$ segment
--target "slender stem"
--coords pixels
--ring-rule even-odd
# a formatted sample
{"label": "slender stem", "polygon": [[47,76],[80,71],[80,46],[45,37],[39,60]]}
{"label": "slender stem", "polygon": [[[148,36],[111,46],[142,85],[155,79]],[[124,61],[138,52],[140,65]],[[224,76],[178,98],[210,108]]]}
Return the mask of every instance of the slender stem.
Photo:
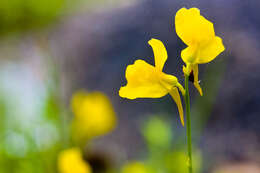
{"label": "slender stem", "polygon": [[189,173],[192,173],[192,149],[191,132],[191,128],[190,111],[190,104],[189,87],[188,88],[189,80],[189,76],[185,75],[185,97],[186,113],[186,121],[187,131],[186,129],[187,136],[188,158],[188,165]]}

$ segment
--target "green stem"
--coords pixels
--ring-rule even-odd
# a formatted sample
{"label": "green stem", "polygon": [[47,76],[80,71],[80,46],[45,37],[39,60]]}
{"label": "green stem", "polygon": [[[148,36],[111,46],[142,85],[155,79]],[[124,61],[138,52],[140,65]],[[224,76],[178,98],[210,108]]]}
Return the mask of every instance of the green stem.
{"label": "green stem", "polygon": [[188,167],[189,173],[192,173],[192,149],[191,132],[191,128],[190,111],[190,103],[189,88],[188,83],[189,85],[189,76],[185,75],[185,98],[186,114],[186,121],[187,131],[186,129],[187,136],[188,158]]}

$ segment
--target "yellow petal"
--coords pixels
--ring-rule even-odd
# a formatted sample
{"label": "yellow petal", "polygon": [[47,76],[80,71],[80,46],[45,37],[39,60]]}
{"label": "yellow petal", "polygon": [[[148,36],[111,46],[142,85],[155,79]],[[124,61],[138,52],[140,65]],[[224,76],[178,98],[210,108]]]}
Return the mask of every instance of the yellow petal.
{"label": "yellow petal", "polygon": [[153,66],[149,64],[142,60],[136,60],[134,64],[127,67],[126,72],[127,85],[123,87],[120,88],[119,93],[120,96],[126,98],[130,99],[143,98],[158,98],[163,96],[167,94],[168,90],[161,84],[158,78],[158,70]]}
{"label": "yellow petal", "polygon": [[84,160],[83,159],[82,154],[78,148],[72,148],[62,151],[58,156],[58,168],[60,173],[68,173],[72,172],[83,173],[91,173],[92,171],[90,166],[89,163]]}
{"label": "yellow petal", "polygon": [[210,62],[211,61],[216,58],[219,54],[225,50],[225,48],[220,37],[215,37],[210,43],[205,46],[201,47],[203,46],[199,47],[196,57],[197,55],[195,62],[199,64],[206,63]]}
{"label": "yellow petal", "polygon": [[185,44],[189,46],[203,42],[207,42],[214,38],[215,35],[214,30],[213,24],[202,16],[201,17],[199,9],[195,8],[185,9],[187,8],[182,8],[176,13],[175,20],[176,33],[182,40]]}
{"label": "yellow petal", "polygon": [[196,65],[193,65],[193,69],[194,81],[193,83],[196,88],[202,97],[203,93],[202,90],[199,84],[198,76],[199,72],[198,68],[198,64],[194,64]]}
{"label": "yellow petal", "polygon": [[184,127],[184,120],[183,109],[181,100],[178,89],[175,87],[173,87],[171,91],[170,89],[170,92],[169,92],[173,99],[177,105],[177,106],[179,113],[181,122]]}
{"label": "yellow petal", "polygon": [[159,69],[161,72],[162,70],[164,65],[168,57],[166,49],[164,45],[160,40],[156,39],[152,39],[148,42],[149,44],[153,49],[155,62],[155,67]]}

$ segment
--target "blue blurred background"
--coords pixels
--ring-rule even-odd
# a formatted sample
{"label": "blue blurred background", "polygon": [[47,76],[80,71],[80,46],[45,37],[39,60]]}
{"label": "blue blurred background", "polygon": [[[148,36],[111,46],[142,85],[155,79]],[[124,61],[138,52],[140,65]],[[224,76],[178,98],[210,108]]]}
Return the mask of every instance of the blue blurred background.
{"label": "blue blurred background", "polygon": [[[260,172],[260,91],[260,19],[260,0],[228,0],[195,1],[189,0],[178,1],[164,0],[160,1],[144,0],[75,1],[65,0],[0,0],[0,7],[0,172],[38,172],[56,172],[56,162],[58,153],[69,145],[68,124],[73,116],[70,109],[70,100],[73,93],[77,90],[83,88],[90,92],[98,90],[109,96],[117,114],[118,124],[113,132],[94,140],[91,146],[91,153],[100,153],[106,159],[116,172],[127,162],[132,160],[151,161],[158,163],[162,156],[158,155],[158,151],[164,151],[185,152],[185,129],[181,126],[175,104],[169,96],[158,99],[144,99],[128,100],[119,97],[118,92],[119,88],[126,83],[125,76],[125,68],[139,58],[153,64],[153,53],[147,42],[152,38],[160,39],[165,43],[169,57],[163,71],[177,76],[183,85],[182,62],[180,52],[185,46],[175,33],[174,18],[176,11],[183,7],[189,8],[196,7],[201,10],[201,14],[214,23],[216,35],[222,37],[226,50],[211,63],[200,66],[200,81],[205,94],[201,98],[192,86],[192,129],[194,148],[198,153],[200,172],[242,172],[255,173]],[[167,144],[155,149],[151,146],[158,136],[165,135],[166,131],[170,133]],[[167,172],[179,172],[174,167]],[[178,162],[171,161],[170,165]]]}

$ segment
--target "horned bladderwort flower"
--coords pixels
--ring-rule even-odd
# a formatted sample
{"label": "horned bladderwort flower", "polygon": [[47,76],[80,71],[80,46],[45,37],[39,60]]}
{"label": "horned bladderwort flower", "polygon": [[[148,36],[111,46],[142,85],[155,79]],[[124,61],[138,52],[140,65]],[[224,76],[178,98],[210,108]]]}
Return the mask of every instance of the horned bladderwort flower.
{"label": "horned bladderwort flower", "polygon": [[202,90],[199,84],[198,75],[199,71],[198,68],[198,64],[202,64],[210,62],[218,56],[225,49],[221,38],[215,35],[213,23],[209,21],[200,15],[200,10],[196,8],[189,8],[191,9],[182,8],[176,13],[175,20],[175,26],[177,34],[181,39],[188,47],[181,51],[181,57],[187,66],[183,66],[183,71],[185,75],[189,76],[193,73],[194,76],[193,83],[201,95],[203,95]]}
{"label": "horned bladderwort flower", "polygon": [[169,93],[172,97],[175,102],[176,102],[180,117],[182,125],[184,125],[183,110],[182,104],[178,89],[182,92],[183,96],[185,93],[183,86],[178,82],[178,80],[175,76],[167,74],[162,71],[165,63],[168,57],[166,49],[163,43],[159,40],[155,39],[151,39],[148,43],[153,49],[155,62],[155,66],[153,66],[140,59],[136,60],[133,65],[127,65],[125,76],[127,80],[127,85],[120,88],[119,92],[119,96],[130,99],[143,98],[159,98],[164,96]]}
{"label": "horned bladderwort flower", "polygon": [[201,95],[203,95],[202,90],[199,84],[198,75],[199,71],[198,68],[198,64],[202,64],[207,63],[211,61],[217,57],[220,53],[224,51],[224,46],[220,37],[215,36],[214,27],[212,23],[200,15],[199,9],[195,8],[185,9],[187,8],[182,8],[176,13],[175,20],[175,26],[177,34],[188,47],[181,51],[181,57],[187,66],[182,67],[185,77],[185,94],[186,116],[187,129],[186,131],[187,135],[188,163],[188,167],[189,173],[192,173],[192,150],[191,131],[190,108],[190,104],[189,87],[188,83],[191,76],[193,76],[192,82],[197,89]]}

